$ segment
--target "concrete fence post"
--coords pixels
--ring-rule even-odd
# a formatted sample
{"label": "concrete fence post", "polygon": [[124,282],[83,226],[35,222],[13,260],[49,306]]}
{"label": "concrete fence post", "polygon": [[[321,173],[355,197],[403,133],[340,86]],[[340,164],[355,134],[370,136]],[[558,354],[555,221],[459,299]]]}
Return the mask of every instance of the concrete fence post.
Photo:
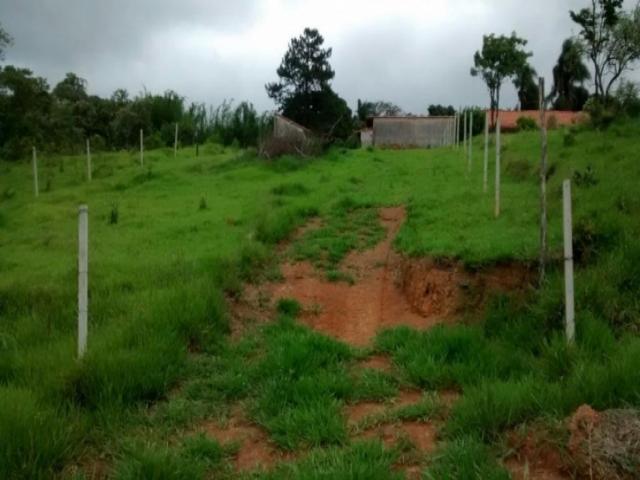
{"label": "concrete fence post", "polygon": [[178,142],[178,131],[179,127],[177,122],[175,125],[175,129],[174,148],[174,158],[178,157],[177,156]]}
{"label": "concrete fence post", "polygon": [[459,147],[459,133],[460,119],[459,114],[460,113],[456,112],[455,119],[455,148],[458,149]]}
{"label": "concrete fence post", "polygon": [[84,205],[79,206],[78,229],[78,339],[77,350],[78,358],[82,358],[86,352],[88,331],[88,207]]}
{"label": "concrete fence post", "polygon": [[87,166],[87,180],[90,182],[92,179],[92,162],[91,153],[90,140],[88,137],[86,140],[86,144]]}
{"label": "concrete fence post", "polygon": [[465,109],[464,114],[464,122],[463,143],[463,149],[465,156],[467,153],[467,137],[468,133],[467,129],[468,121],[467,115],[467,111]]}
{"label": "concrete fence post", "polygon": [[32,164],[33,174],[34,188],[34,192],[35,198],[39,196],[38,170],[37,161],[37,151],[35,146],[33,146],[32,151]]}
{"label": "concrete fence post", "polygon": [[501,121],[499,117],[498,117],[496,125],[496,161],[495,170],[496,168],[495,177],[495,218],[499,217],[501,210],[501,194],[500,190],[501,174]]}
{"label": "concrete fence post", "polygon": [[547,199],[546,190],[547,164],[548,144],[546,120],[545,79],[540,76],[539,83],[539,97],[540,119],[541,139],[542,147],[540,171],[540,247],[539,270],[539,282],[541,286],[545,280],[546,270],[547,232]]}
{"label": "concrete fence post", "polygon": [[144,166],[144,134],[143,129],[140,129],[140,165],[143,166]]}
{"label": "concrete fence post", "polygon": [[485,113],[484,141],[484,150],[483,173],[483,192],[487,194],[488,188],[488,172],[489,150],[489,114]]}
{"label": "concrete fence post", "polygon": [[564,245],[564,264],[565,286],[565,306],[566,330],[567,342],[572,343],[575,337],[575,316],[574,283],[573,255],[572,236],[572,213],[571,184],[570,180],[563,181],[563,223]]}
{"label": "concrete fence post", "polygon": [[473,137],[473,113],[472,109],[469,113],[469,133],[468,156],[468,171],[471,172],[472,168],[472,159],[473,151],[472,153]]}

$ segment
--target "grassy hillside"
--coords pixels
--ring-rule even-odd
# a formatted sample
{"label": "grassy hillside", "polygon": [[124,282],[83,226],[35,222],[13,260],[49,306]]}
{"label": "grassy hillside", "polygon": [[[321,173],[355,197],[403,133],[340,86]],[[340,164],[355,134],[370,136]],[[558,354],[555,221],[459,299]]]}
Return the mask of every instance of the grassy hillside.
{"label": "grassy hillside", "polygon": [[[239,399],[247,403],[250,419],[263,426],[277,445],[285,449],[318,448],[307,458],[279,468],[272,478],[312,478],[320,472],[357,472],[347,478],[394,478],[390,468],[399,454],[374,443],[350,443],[340,413],[341,405],[356,398],[390,397],[402,382],[430,391],[456,387],[464,394],[445,422],[443,450],[429,469],[434,478],[471,478],[464,468],[500,479],[505,473],[496,463],[502,433],[516,425],[542,417],[562,418],[583,402],[601,408],[640,404],[640,302],[640,200],[637,189],[640,173],[639,124],[629,122],[603,131],[551,132],[549,196],[550,248],[555,267],[561,268],[561,181],[573,177],[574,191],[578,343],[568,348],[561,337],[563,312],[561,272],[553,271],[546,285],[523,302],[497,296],[486,316],[464,325],[416,333],[404,328],[381,332],[371,349],[391,355],[401,375],[353,384],[348,370],[362,353],[296,325],[291,308],[274,314],[274,324],[231,342],[224,296],[238,295],[244,282],[274,275],[273,247],[309,218],[320,215],[329,225],[345,208],[406,204],[409,216],[394,244],[407,255],[455,258],[474,268],[505,261],[533,262],[537,255],[539,133],[506,136],[503,148],[503,216],[493,218],[493,167],[488,194],[482,193],[481,140],[476,138],[472,173],[468,173],[462,152],[445,149],[426,151],[333,150],[312,161],[286,158],[268,164],[247,153],[208,144],[197,158],[192,151],[148,151],[143,169],[136,153],[95,154],[93,182],[85,182],[83,157],[40,157],[40,198],[33,198],[30,164],[0,162],[0,473],[3,478],[47,478],[53,474],[72,475],[74,465],[101,458],[117,478],[194,478],[207,471],[232,476],[227,448],[187,433],[197,419],[225,414]],[[82,363],[75,360],[77,209],[83,202],[90,206],[90,318],[89,353]],[[327,242],[338,254],[355,246],[341,240],[351,227],[338,221]],[[361,221],[375,223],[375,214]]]}

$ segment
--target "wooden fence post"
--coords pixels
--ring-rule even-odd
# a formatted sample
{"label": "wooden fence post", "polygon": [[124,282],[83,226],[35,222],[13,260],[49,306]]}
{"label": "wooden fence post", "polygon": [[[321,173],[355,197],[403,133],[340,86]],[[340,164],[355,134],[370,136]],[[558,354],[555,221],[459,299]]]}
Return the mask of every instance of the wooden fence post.
{"label": "wooden fence post", "polygon": [[38,171],[37,162],[37,151],[35,146],[33,146],[32,151],[32,163],[33,173],[34,187],[34,191],[35,197],[39,197]]}
{"label": "wooden fence post", "polygon": [[539,270],[539,282],[541,286],[545,280],[546,270],[547,232],[547,210],[546,185],[548,144],[546,120],[545,78],[539,77],[539,96],[540,122],[542,149],[540,171],[540,247]]}
{"label": "wooden fence post", "polygon": [[78,342],[77,349],[78,358],[82,358],[85,353],[87,345],[88,327],[88,228],[88,207],[84,205],[79,206],[78,229]]}
{"label": "wooden fence post", "polygon": [[140,129],[140,165],[143,166],[144,166],[144,136],[143,129]]}
{"label": "wooden fence post", "polygon": [[174,148],[174,158],[178,157],[177,156],[178,140],[178,123],[175,124],[175,129]]}
{"label": "wooden fence post", "polygon": [[87,166],[87,178],[89,182],[92,180],[92,164],[91,153],[90,140],[88,137],[86,140],[86,144]]}
{"label": "wooden fence post", "polygon": [[496,167],[495,178],[495,218],[499,217],[501,210],[501,204],[500,187],[501,177],[500,179],[501,171],[501,122],[499,116],[496,125],[496,162],[495,169]]}
{"label": "wooden fence post", "polygon": [[566,179],[563,183],[563,220],[564,242],[564,263],[565,285],[565,310],[566,332],[567,340],[570,344],[574,341],[575,333],[575,314],[574,291],[573,251],[572,240],[572,212],[571,189],[571,181]]}
{"label": "wooden fence post", "polygon": [[487,113],[485,113],[484,143],[484,151],[483,174],[483,191],[485,194],[488,190],[488,171],[489,149],[489,117]]}

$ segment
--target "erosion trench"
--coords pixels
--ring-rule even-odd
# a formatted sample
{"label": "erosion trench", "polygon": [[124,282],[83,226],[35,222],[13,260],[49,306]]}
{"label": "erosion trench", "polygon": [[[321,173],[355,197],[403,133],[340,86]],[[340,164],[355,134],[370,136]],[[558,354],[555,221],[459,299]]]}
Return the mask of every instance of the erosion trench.
{"label": "erosion trench", "polygon": [[[393,242],[406,218],[406,209],[402,206],[379,209],[379,219],[386,232],[384,238],[372,248],[349,253],[339,266],[354,282],[332,282],[309,262],[286,262],[282,267],[282,279],[259,285],[247,285],[242,298],[232,303],[234,333],[239,336],[247,326],[247,320],[267,322],[273,318],[275,305],[281,299],[296,299],[303,308],[298,320],[315,330],[356,346],[368,346],[382,329],[403,325],[423,330],[442,324],[453,324],[466,314],[472,314],[477,318],[490,294],[501,291],[523,291],[529,284],[531,273],[525,265],[515,264],[496,266],[473,272],[468,271],[461,263],[407,258],[393,249]],[[411,479],[422,478],[422,473],[439,442],[438,433],[461,393],[455,391],[424,392],[403,386],[395,397],[382,401],[363,401],[344,404],[343,411],[350,440],[377,439],[389,449],[404,449],[393,468]],[[238,445],[234,466],[237,471],[267,470],[282,462],[291,462],[304,457],[308,452],[286,452],[277,448],[264,429],[248,420],[241,408],[236,408],[226,426],[213,422],[201,425],[201,431],[224,444],[233,443]],[[548,455],[529,439],[523,440],[515,439],[513,454],[504,464],[516,479],[538,479],[551,480],[567,478],[561,467],[547,464]],[[377,354],[359,361],[354,371],[372,370],[393,375],[398,374],[397,368],[388,356]],[[415,408],[424,403],[435,402],[434,413],[423,418],[404,419],[397,413],[407,408]],[[322,227],[316,218],[302,228],[294,238],[294,242],[310,230]],[[290,245],[280,245],[279,254],[285,256]]]}
{"label": "erosion trench", "polygon": [[408,258],[395,251],[392,244],[406,217],[406,209],[402,206],[379,209],[379,219],[386,232],[384,239],[372,248],[364,251],[353,251],[341,262],[340,269],[354,279],[353,283],[330,281],[309,262],[288,262],[281,266],[283,278],[279,281],[246,288],[244,300],[234,307],[235,318],[267,319],[278,299],[289,298],[297,300],[303,308],[300,320],[313,329],[355,346],[368,346],[380,330],[401,325],[419,329],[427,329],[439,324],[455,323],[463,314],[480,310],[491,292],[523,289],[530,277],[529,269],[520,264],[495,266],[476,272],[468,272],[460,262],[437,262],[429,258],[416,259]]}

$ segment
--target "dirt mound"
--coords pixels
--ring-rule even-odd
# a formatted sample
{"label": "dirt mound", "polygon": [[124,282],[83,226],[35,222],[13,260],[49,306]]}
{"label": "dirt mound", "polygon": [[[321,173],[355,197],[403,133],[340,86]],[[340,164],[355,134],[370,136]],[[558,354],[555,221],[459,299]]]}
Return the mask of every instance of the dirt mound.
{"label": "dirt mound", "polygon": [[569,444],[569,450],[575,462],[579,474],[585,478],[604,479],[633,479],[640,478],[640,411],[630,409],[610,410],[602,412],[597,412],[587,405],[580,407],[569,421],[569,429],[571,433]]}

